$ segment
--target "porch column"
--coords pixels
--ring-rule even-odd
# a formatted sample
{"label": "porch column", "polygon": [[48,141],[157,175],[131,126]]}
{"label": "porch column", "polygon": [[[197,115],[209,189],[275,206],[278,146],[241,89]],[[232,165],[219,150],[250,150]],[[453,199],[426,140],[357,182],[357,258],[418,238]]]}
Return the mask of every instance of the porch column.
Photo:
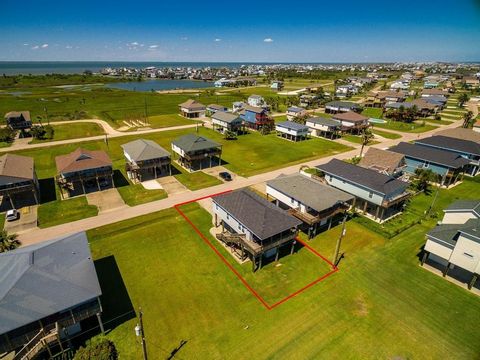
{"label": "porch column", "polygon": [[448,262],[443,271],[443,277],[445,277],[448,273],[450,265],[450,262]]}
{"label": "porch column", "polygon": [[364,215],[366,212],[366,211],[368,203],[365,199],[364,201],[363,212]]}
{"label": "porch column", "polygon": [[468,285],[468,289],[471,290],[471,289],[475,284],[478,278],[478,275],[474,273],[471,280]]}
{"label": "porch column", "polygon": [[14,208],[15,210],[15,207],[12,199],[12,195],[9,193],[8,192],[8,196],[10,204],[13,210]]}
{"label": "porch column", "polygon": [[296,244],[296,240],[295,239],[292,243],[290,254],[291,256],[293,254],[295,245]]}
{"label": "porch column", "polygon": [[157,177],[157,167],[155,163],[154,168],[154,175],[156,179]]}
{"label": "porch column", "polygon": [[375,215],[375,219],[378,219],[379,215],[380,207],[378,204],[377,207]]}
{"label": "porch column", "polygon": [[83,192],[83,194],[86,194],[85,185],[84,187],[83,179],[80,180]]}
{"label": "porch column", "polygon": [[422,267],[427,259],[428,259],[429,253],[428,251],[424,251],[423,256],[421,261],[421,265]]}
{"label": "porch column", "polygon": [[261,269],[262,268],[262,264],[263,252],[259,257],[259,264],[258,268]]}
{"label": "porch column", "polygon": [[101,334],[105,334],[105,332],[102,320],[101,319],[101,315],[98,311],[98,313],[96,313],[97,318],[101,332],[103,333]]}
{"label": "porch column", "polygon": [[98,191],[101,191],[101,188],[100,188],[98,176],[96,176],[96,181],[98,189]]}
{"label": "porch column", "polygon": [[252,272],[255,272],[256,268],[256,257],[254,256],[252,256]]}
{"label": "porch column", "polygon": [[383,220],[385,211],[385,208],[382,207],[381,215],[380,216],[380,220]]}
{"label": "porch column", "polygon": [[278,247],[277,245],[276,250],[275,262],[277,262],[279,257],[279,245]]}
{"label": "porch column", "polygon": [[32,189],[34,190],[32,190],[36,205],[37,204],[39,204],[38,198],[37,196],[37,192],[35,188]]}
{"label": "porch column", "polygon": [[332,229],[331,228],[331,227],[333,220],[333,216],[331,216],[329,222],[328,226],[328,230]]}
{"label": "porch column", "polygon": [[169,172],[170,177],[172,174],[171,167],[171,163],[168,164]]}
{"label": "porch column", "polygon": [[218,226],[218,222],[217,222],[218,220],[218,216],[216,212],[214,215],[214,224],[216,229]]}

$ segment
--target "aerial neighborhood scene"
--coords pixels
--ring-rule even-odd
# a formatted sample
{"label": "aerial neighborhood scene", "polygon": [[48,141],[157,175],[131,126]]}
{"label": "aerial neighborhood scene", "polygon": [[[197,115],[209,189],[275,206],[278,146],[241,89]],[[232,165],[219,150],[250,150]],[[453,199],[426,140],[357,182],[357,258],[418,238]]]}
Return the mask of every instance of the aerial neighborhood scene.
{"label": "aerial neighborhood scene", "polygon": [[418,2],[408,12],[404,4],[347,1],[341,4],[309,1],[296,5],[259,1],[251,9],[229,2],[74,2],[3,1],[0,7],[3,17],[0,28],[0,219],[0,360],[184,359],[480,359],[480,3],[473,0]]}

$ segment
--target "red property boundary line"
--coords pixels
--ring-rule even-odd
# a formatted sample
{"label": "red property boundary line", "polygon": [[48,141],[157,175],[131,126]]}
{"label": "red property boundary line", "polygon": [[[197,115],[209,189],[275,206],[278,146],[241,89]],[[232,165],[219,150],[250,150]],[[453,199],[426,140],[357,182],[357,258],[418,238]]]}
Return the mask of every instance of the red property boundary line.
{"label": "red property boundary line", "polygon": [[263,298],[242,276],[233,266],[218,250],[197,227],[185,214],[180,208],[181,206],[227,193],[231,192],[231,190],[226,191],[188,201],[174,205],[176,210],[187,222],[202,239],[219,257],[223,262],[236,276],[243,284],[262,304],[267,310],[271,310],[303,292],[313,286],[322,281],[334,273],[338,271],[338,268],[330,261],[306,243],[298,238],[295,239],[309,250],[313,254],[329,264],[332,268],[332,270],[308,284],[282,299],[271,305],[266,302]]}

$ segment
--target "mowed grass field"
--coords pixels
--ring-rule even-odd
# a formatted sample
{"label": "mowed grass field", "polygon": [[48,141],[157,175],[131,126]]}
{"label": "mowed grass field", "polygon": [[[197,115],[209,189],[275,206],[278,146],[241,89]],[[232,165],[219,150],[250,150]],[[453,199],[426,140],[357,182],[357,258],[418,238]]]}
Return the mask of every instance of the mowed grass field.
{"label": "mowed grass field", "polygon": [[95,123],[78,122],[80,123],[64,124],[52,125],[54,131],[54,135],[53,139],[41,140],[33,139],[30,143],[41,143],[55,141],[88,137],[102,135],[104,134],[104,129],[99,125]]}
{"label": "mowed grass field", "polygon": [[[132,330],[137,322],[134,318],[122,320],[118,326],[109,326],[110,319],[141,306],[144,314],[145,333],[150,357],[156,359],[166,358],[182,341],[186,342],[177,353],[179,358],[238,359],[307,359],[330,358],[354,359],[365,358],[405,359],[410,358],[474,359],[480,354],[480,334],[478,330],[480,302],[477,296],[420,267],[418,255],[424,242],[424,234],[435,224],[436,218],[411,227],[400,235],[388,240],[356,221],[349,221],[342,248],[344,254],[339,271],[293,298],[269,311],[257,300],[173,208],[90,231],[88,235],[104,293],[102,301],[106,326],[112,330],[106,335],[115,342],[122,358],[133,359],[141,357],[141,348]],[[311,281],[312,276],[325,270],[318,258],[308,257],[305,249],[299,249],[297,253],[280,259],[279,264],[271,263],[253,275],[248,264],[235,266],[258,291],[273,299],[289,292],[295,287]],[[337,226],[310,241],[309,245],[330,259],[341,227]],[[181,208],[201,230],[211,227],[211,216],[196,204]],[[458,196],[463,196],[462,184],[446,193],[440,192],[438,200],[442,205]]]}

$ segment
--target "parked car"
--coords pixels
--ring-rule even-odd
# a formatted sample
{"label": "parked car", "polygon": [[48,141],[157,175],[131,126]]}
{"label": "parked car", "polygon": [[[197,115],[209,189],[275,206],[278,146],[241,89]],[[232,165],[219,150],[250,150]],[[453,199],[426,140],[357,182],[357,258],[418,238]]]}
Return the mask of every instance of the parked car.
{"label": "parked car", "polygon": [[219,174],[220,178],[226,181],[231,181],[232,179],[232,178],[230,174],[231,173],[225,172],[220,172]]}
{"label": "parked car", "polygon": [[18,211],[19,210],[13,209],[9,210],[8,210],[6,214],[6,220],[10,222],[18,219],[20,215]]}

